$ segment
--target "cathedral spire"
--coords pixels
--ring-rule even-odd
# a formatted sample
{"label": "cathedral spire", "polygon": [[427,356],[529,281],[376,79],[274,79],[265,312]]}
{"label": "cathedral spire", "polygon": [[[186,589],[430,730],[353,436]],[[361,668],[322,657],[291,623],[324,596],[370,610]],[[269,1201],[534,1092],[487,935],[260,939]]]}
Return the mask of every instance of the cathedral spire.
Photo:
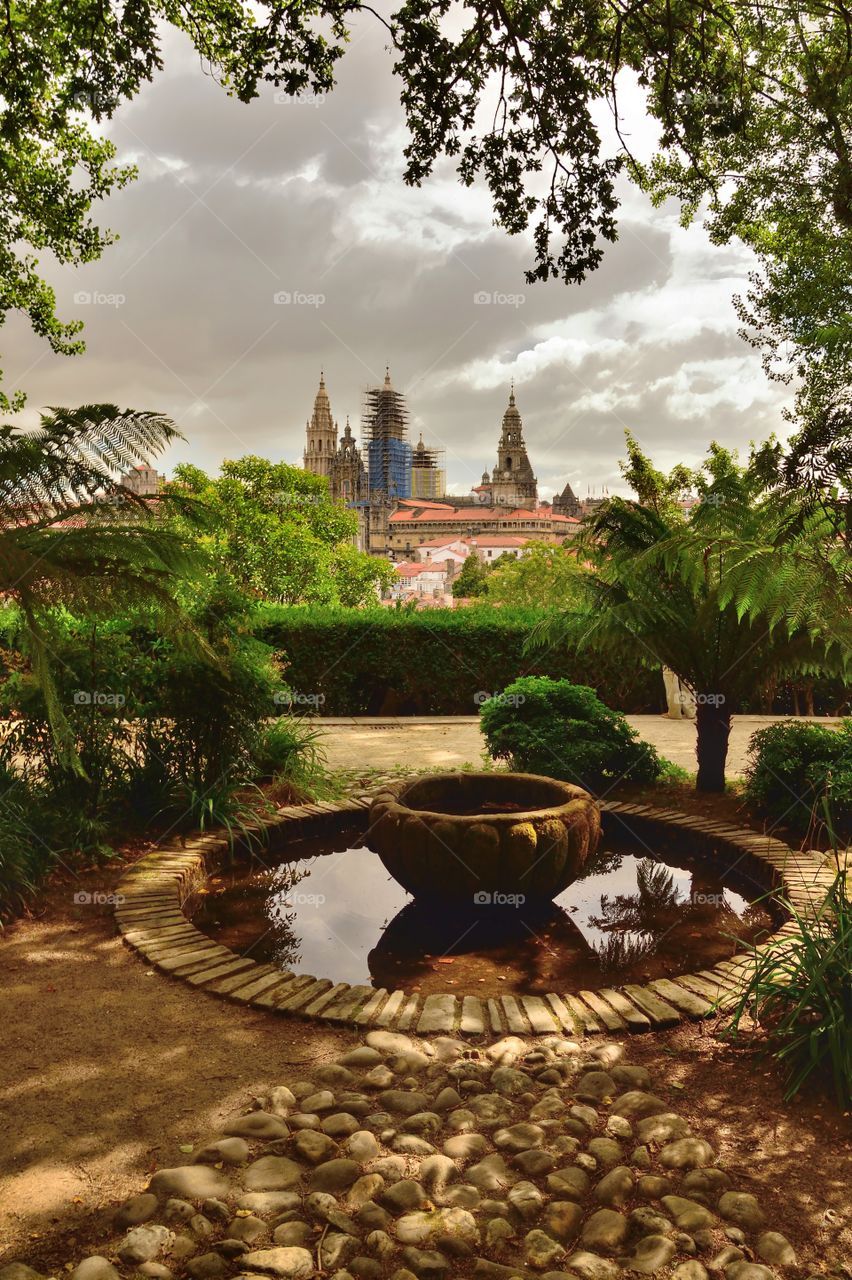
{"label": "cathedral spire", "polygon": [[331,457],[337,448],[337,431],[324,378],[324,369],[321,369],[319,384],[315,397],[312,415],[306,427],[306,442],[304,456],[304,465],[306,469],[318,475],[329,475]]}

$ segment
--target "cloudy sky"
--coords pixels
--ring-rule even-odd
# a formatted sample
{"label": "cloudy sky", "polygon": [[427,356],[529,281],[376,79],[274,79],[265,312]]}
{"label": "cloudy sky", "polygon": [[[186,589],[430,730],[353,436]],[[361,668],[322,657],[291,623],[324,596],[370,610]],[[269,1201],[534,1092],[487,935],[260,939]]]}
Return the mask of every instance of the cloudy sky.
{"label": "cloudy sky", "polygon": [[[188,42],[172,34],[166,39],[166,70],[108,126],[121,160],[136,162],[140,179],[106,202],[99,219],[121,236],[97,264],[47,271],[57,290],[60,316],[85,320],[86,354],[57,358],[20,322],[10,321],[2,336],[7,385],[23,386],[32,406],[107,401],[170,413],[187,438],[164,459],[165,469],[184,459],[215,471],[222,459],[248,453],[298,461],[320,368],[324,368],[334,416],[359,423],[364,390],[391,369],[394,384],[408,394],[414,434],[446,449],[449,488],[463,494],[493,462],[510,379],[514,377],[529,452],[544,497],[570,480],[578,494],[618,488],[625,427],[635,432],[660,466],[697,461],[711,438],[740,448],[780,427],[781,390],[766,383],[756,356],[738,339],[731,297],[743,287],[750,263],[744,250],[713,248],[701,228],[680,229],[675,208],[658,210],[625,184],[618,243],[608,249],[604,265],[580,287],[524,284],[523,269],[531,260],[530,244],[494,228],[486,193],[459,188],[449,166],[418,191],[401,182],[404,126],[381,29],[367,14],[357,20],[336,92],[321,103],[281,101],[270,86],[248,107],[228,98],[202,71]],[[637,151],[647,150],[652,134],[637,117],[631,126]]]}

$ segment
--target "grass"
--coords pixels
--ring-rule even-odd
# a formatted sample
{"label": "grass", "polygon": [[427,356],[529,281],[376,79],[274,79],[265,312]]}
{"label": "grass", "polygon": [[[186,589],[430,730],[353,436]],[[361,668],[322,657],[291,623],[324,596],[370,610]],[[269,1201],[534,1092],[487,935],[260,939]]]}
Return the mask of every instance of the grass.
{"label": "grass", "polygon": [[820,909],[804,913],[780,898],[798,930],[751,951],[755,970],[734,1011],[726,1034],[735,1042],[743,1037],[743,1019],[748,1017],[765,1032],[770,1053],[783,1067],[786,1077],[785,1098],[792,1098],[812,1078],[829,1081],[840,1107],[852,1105],[852,904],[849,899],[846,867],[841,864]]}

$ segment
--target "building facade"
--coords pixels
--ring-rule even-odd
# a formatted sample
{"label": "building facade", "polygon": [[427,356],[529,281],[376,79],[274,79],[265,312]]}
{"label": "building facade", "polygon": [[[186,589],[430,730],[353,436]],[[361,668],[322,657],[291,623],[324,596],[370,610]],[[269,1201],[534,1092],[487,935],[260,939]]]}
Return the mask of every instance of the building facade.
{"label": "building facade", "polygon": [[573,490],[570,482],[566,482],[565,486],[560,494],[554,496],[552,506],[555,513],[579,519],[582,514],[582,507]]}
{"label": "building facade", "polygon": [[412,457],[412,467],[410,496],[414,498],[436,499],[443,496],[446,489],[446,473],[442,464],[443,452],[425,445],[421,432],[418,443],[414,447]]}
{"label": "building facade", "polygon": [[163,479],[154,468],[146,464],[141,464],[133,467],[126,473],[122,474],[120,478],[121,484],[137,496],[153,496],[160,492]]}
{"label": "building facade", "polygon": [[520,537],[524,540],[560,543],[574,536],[579,526],[577,519],[554,513],[551,507],[542,506],[534,509],[508,508],[501,506],[486,507],[472,504],[456,505],[444,502],[409,499],[398,504],[388,519],[388,551],[409,554],[422,544],[444,538],[450,540],[500,536]]}
{"label": "building facade", "polygon": [[485,538],[559,543],[573,536],[588,504],[579,502],[569,482],[551,505],[539,504],[537,480],[528,456],[513,384],[502,420],[496,464],[467,498],[445,498],[446,476],[442,450],[427,445],[421,437],[413,448],[408,438],[408,410],[404,394],[394,389],[388,368],[383,383],[365,392],[360,450],[347,419],[344,432],[339,435],[322,371],[310,419],[306,424],[304,468],[328,480],[331,498],[357,509],[359,522],[358,546],[372,554],[395,558],[431,541]]}

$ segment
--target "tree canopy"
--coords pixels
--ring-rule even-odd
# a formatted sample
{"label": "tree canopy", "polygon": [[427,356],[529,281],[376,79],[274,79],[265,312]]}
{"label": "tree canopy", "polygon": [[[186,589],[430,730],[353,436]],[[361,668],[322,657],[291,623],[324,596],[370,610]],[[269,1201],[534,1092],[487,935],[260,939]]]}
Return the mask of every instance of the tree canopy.
{"label": "tree canopy", "polygon": [[576,558],[568,548],[532,542],[524,550],[523,555],[516,557],[502,556],[486,580],[484,596],[488,603],[547,608],[565,607],[578,594],[578,571]]}
{"label": "tree canopy", "polygon": [[195,496],[213,518],[201,537],[213,570],[227,573],[238,589],[265,600],[287,603],[338,603],[353,606],[375,600],[377,591],[394,579],[392,565],[358,551],[353,544],[358,525],[355,514],[331,500],[325,479],[286,464],[247,455],[237,460],[223,462],[220,477],[212,478],[195,466],[184,464],[175,467],[175,479],[165,492]]}
{"label": "tree canopy", "polygon": [[[852,15],[842,0],[782,0],[770,7],[757,0],[650,0],[639,7],[624,0],[514,0],[405,0],[388,19],[355,0],[295,0],[291,4],[146,0],[107,6],[92,0],[9,0],[0,29],[0,124],[6,161],[0,170],[4,228],[0,246],[0,313],[19,308],[58,352],[80,350],[79,322],[58,320],[53,293],[39,275],[37,255],[47,250],[66,263],[95,259],[111,238],[90,219],[91,204],[133,178],[133,169],[114,165],[114,148],[95,129],[160,70],[162,31],[168,23],[190,36],[206,68],[238,99],[247,103],[269,82],[292,94],[329,92],[355,16],[366,13],[386,27],[409,133],[403,178],[412,185],[423,183],[443,156],[455,161],[461,184],[486,183],[497,221],[510,235],[530,231],[534,248],[527,279],[580,282],[601,263],[606,243],[617,238],[617,179],[623,171],[657,200],[679,199],[685,220],[702,215],[716,243],[739,239],[757,254],[758,268],[740,307],[745,329],[774,375],[800,379],[792,471],[810,476],[837,468],[836,433],[850,439],[850,416],[835,392],[852,386],[852,73]],[[649,165],[632,155],[621,90],[628,79],[641,90],[643,109],[659,127],[658,153]],[[613,150],[604,144],[598,122],[601,107],[610,110],[620,144]]]}
{"label": "tree canopy", "polygon": [[471,552],[464,561],[459,572],[453,580],[452,589],[454,597],[463,598],[472,598],[481,596],[485,593],[489,574],[488,568],[475,552]]}

